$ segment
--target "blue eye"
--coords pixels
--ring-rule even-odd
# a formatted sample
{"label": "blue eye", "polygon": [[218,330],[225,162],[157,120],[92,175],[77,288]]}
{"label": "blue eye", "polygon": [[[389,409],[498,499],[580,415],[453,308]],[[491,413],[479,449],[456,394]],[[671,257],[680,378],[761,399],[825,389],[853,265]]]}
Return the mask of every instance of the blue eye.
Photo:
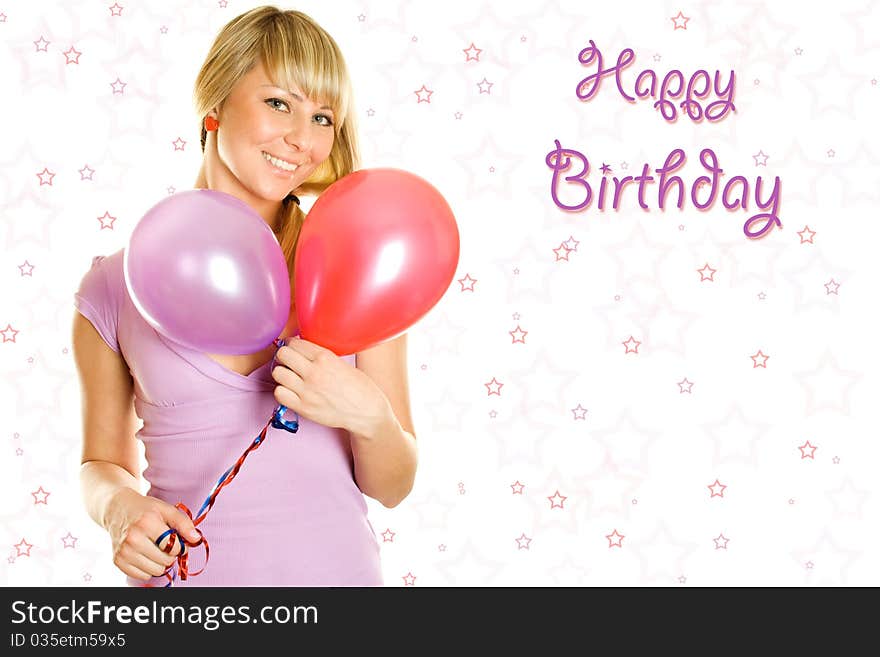
{"label": "blue eye", "polygon": [[[327,127],[333,126],[333,122],[330,116],[324,114],[320,114],[315,116],[319,125]],[[273,103],[279,103],[289,110],[290,107],[287,102],[277,98],[271,98],[264,101],[277,111],[281,111]]]}
{"label": "blue eye", "polygon": [[[280,103],[289,109],[289,107],[286,102],[276,98],[271,98],[264,102],[269,103]],[[278,109],[274,107],[273,105],[273,109]]]}

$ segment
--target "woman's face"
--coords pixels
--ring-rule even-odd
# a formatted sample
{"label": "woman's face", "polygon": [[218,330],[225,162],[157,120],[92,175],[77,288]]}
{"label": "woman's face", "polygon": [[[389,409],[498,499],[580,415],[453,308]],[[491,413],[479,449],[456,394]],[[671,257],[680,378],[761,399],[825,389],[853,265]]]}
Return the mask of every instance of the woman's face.
{"label": "woman's face", "polygon": [[[221,162],[250,193],[261,199],[278,202],[302,184],[329,155],[334,141],[334,116],[332,110],[324,104],[308,98],[299,88],[287,90],[274,86],[267,76],[263,64],[259,63],[237,82],[218,114],[217,151]],[[266,154],[284,161],[274,163],[267,160]]]}

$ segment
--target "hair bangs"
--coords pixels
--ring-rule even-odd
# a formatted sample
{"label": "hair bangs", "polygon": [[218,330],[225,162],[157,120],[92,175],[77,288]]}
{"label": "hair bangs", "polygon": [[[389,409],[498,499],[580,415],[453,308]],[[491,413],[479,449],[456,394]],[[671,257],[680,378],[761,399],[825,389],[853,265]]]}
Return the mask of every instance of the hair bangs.
{"label": "hair bangs", "polygon": [[342,126],[349,111],[350,100],[347,92],[346,73],[341,55],[320,33],[307,23],[298,21],[293,25],[284,25],[279,21],[273,25],[273,29],[267,31],[262,39],[260,56],[265,69],[273,84],[287,90],[297,87],[311,100],[330,106],[334,113],[334,123],[337,130]]}

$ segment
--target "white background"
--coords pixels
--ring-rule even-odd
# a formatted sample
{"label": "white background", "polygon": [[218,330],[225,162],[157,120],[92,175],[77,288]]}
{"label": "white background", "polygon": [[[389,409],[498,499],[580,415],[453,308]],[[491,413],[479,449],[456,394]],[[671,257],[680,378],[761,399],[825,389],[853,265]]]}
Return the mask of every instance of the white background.
{"label": "white background", "polygon": [[[301,2],[291,6],[316,18],[338,41],[353,73],[365,166],[397,166],[432,180],[455,210],[462,238],[459,269],[444,299],[410,331],[409,374],[420,460],[416,487],[401,505],[389,511],[370,499],[370,517],[381,542],[385,579],[390,586],[531,585],[877,585],[878,450],[877,241],[880,10],[874,2],[797,3],[705,2],[586,3],[582,1],[492,5],[488,2]],[[0,2],[0,244],[0,497],[0,581],[9,586],[123,585],[123,575],[113,566],[108,536],[85,515],[79,494],[80,394],[70,347],[73,293],[93,256],[121,249],[142,214],[167,194],[192,187],[201,159],[191,95],[195,76],[219,28],[259,2],[135,2],[101,2]],[[781,178],[781,228],[759,241],[743,236],[743,211],[658,208],[656,186],[641,211],[631,188],[620,211],[564,213],[552,204],[545,156],[555,139],[588,155],[595,185],[603,162],[618,176],[660,166],[673,147],[686,150],[685,184],[699,176],[698,151],[710,146],[728,176]],[[628,105],[608,78],[591,102],[578,101],[574,88],[594,67],[581,67],[576,56],[593,38],[610,66],[624,47],[634,49],[628,93],[639,70],[736,73],[736,112],[716,124],[664,121],[648,100]]]}

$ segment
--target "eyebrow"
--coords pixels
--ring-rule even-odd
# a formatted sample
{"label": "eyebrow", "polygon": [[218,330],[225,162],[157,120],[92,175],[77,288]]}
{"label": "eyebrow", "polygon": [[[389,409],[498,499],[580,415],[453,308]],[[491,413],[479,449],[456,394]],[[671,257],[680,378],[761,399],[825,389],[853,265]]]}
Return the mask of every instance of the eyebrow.
{"label": "eyebrow", "polygon": [[[301,102],[303,102],[303,98],[297,94],[290,91],[286,91],[282,90],[282,92],[288,95]],[[278,89],[282,89],[281,88],[271,84],[265,84],[260,87],[269,87]],[[326,105],[324,105],[319,108],[324,109],[332,111],[332,108]]]}

